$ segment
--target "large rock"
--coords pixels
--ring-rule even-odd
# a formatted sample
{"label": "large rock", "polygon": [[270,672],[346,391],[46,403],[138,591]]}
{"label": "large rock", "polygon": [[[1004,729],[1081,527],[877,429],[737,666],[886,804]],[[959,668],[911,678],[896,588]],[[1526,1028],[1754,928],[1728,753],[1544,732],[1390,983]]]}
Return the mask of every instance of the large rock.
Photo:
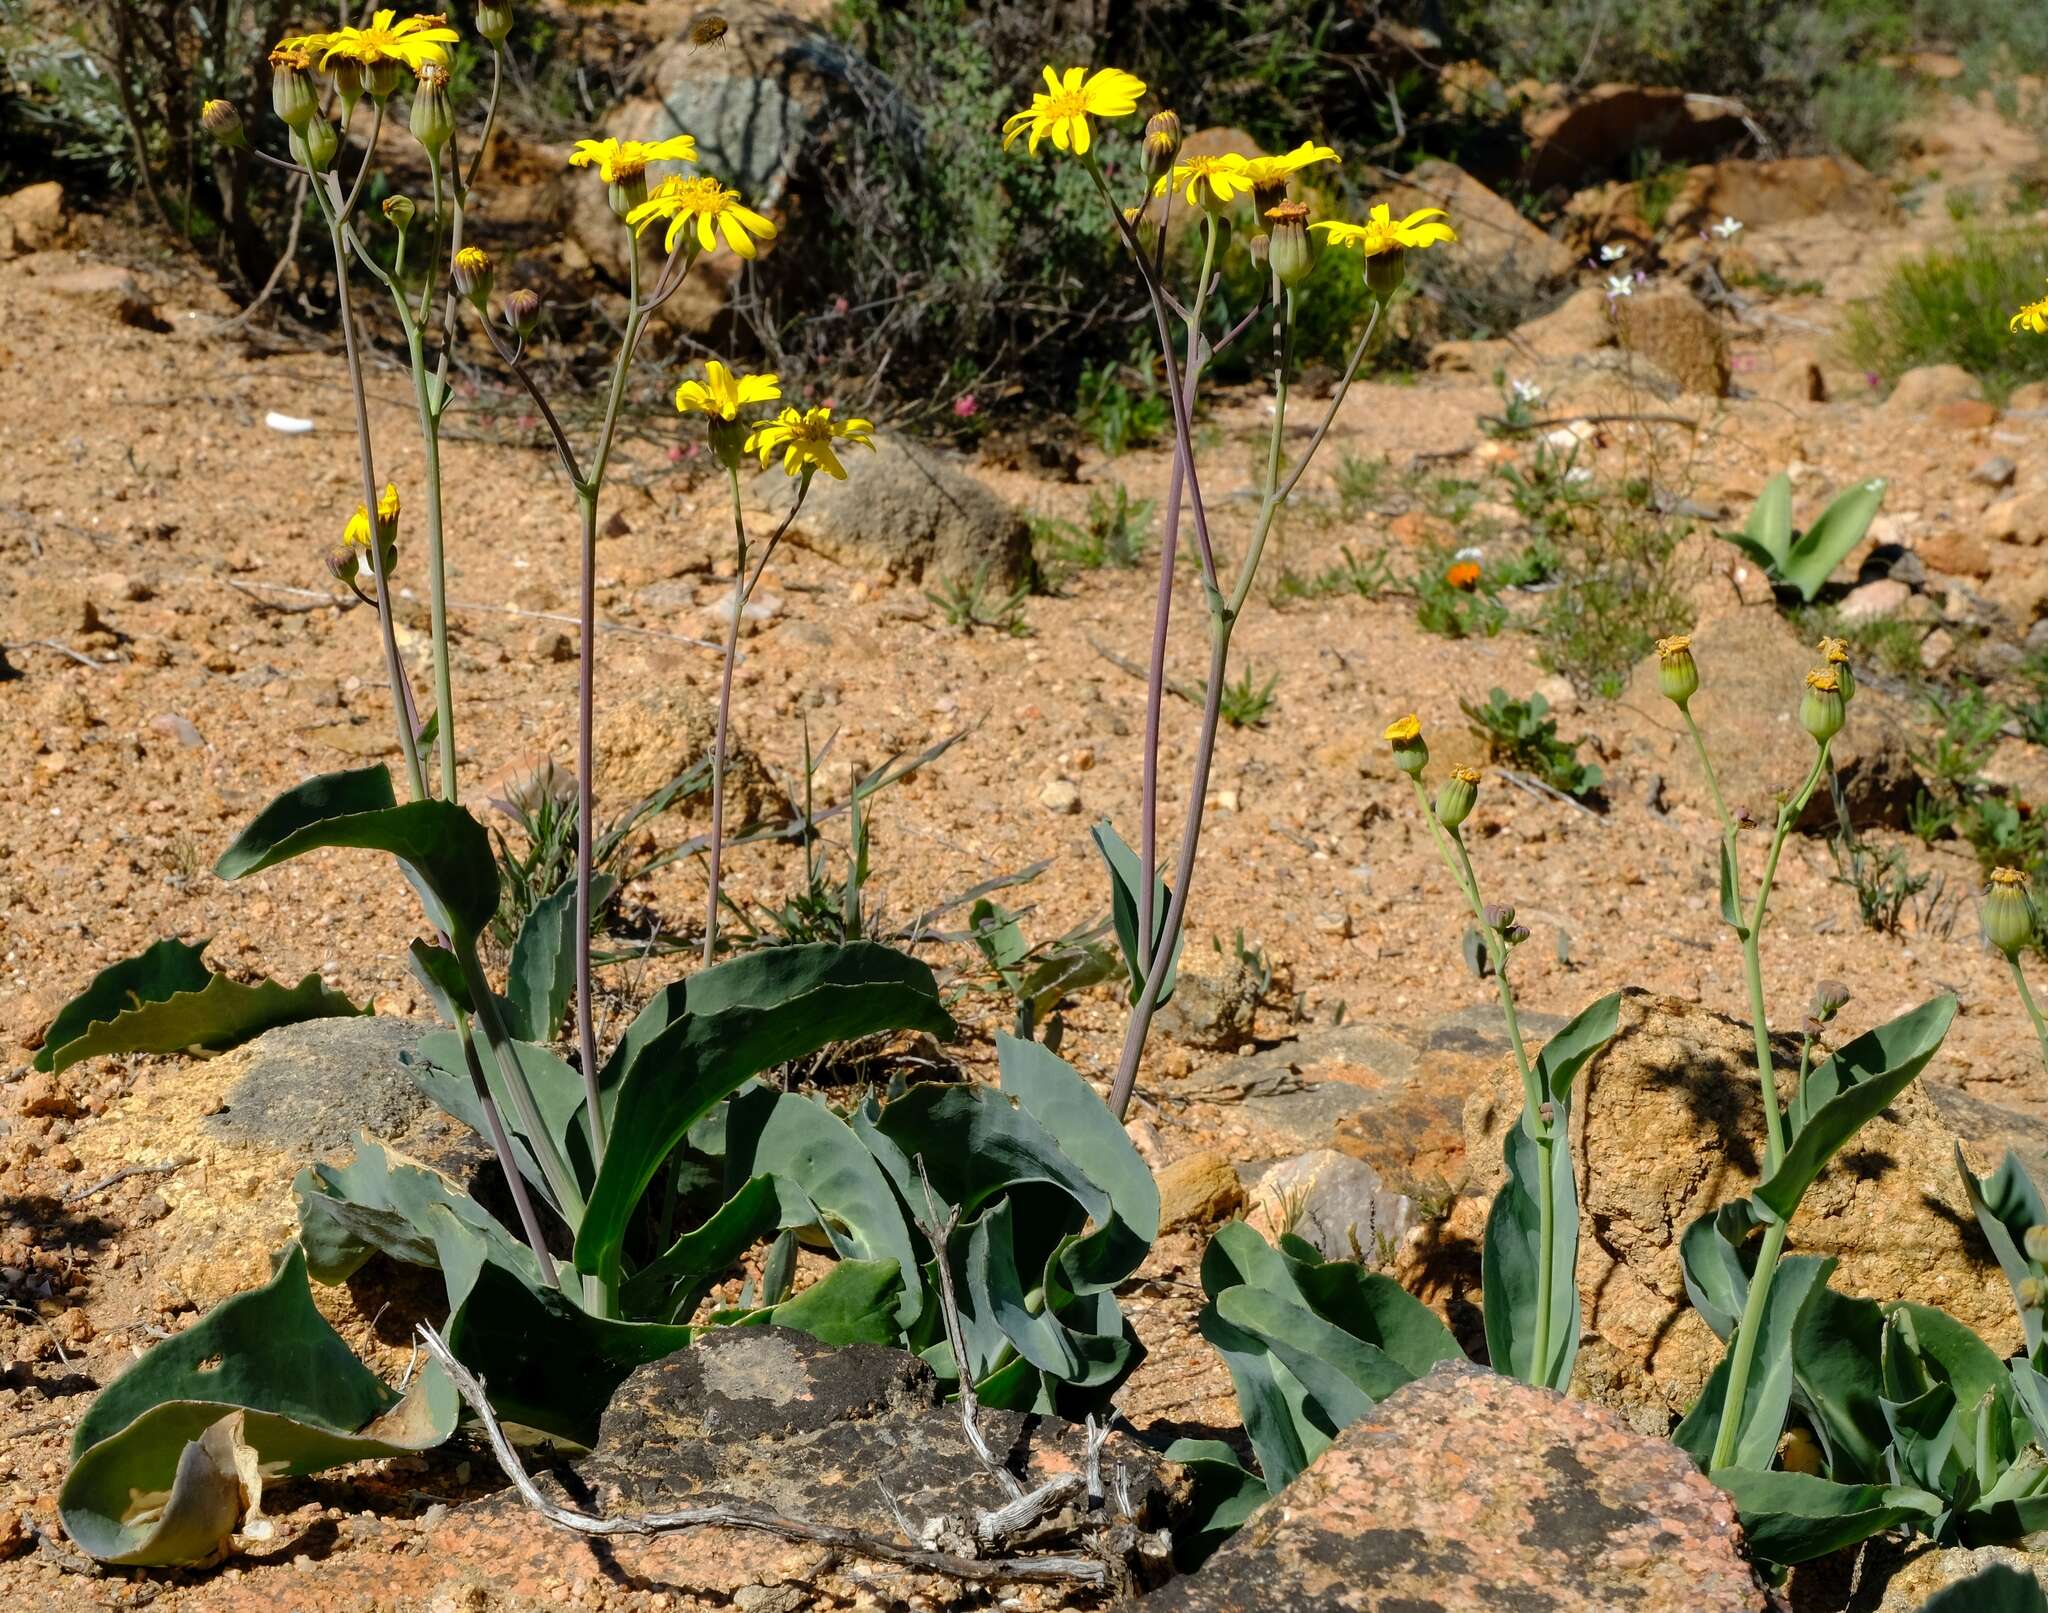
{"label": "large rock", "polygon": [[1524,130],[1529,142],[1527,177],[1534,186],[1576,185],[1625,169],[1631,152],[1654,148],[1666,161],[1705,157],[1744,137],[1745,128],[1732,103],[1719,97],[1689,93],[1678,89],[1603,83],[1561,107],[1533,107],[1524,117]]}
{"label": "large rock", "polygon": [[1885,1585],[1882,1599],[1873,1613],[1918,1613],[1927,1599],[1945,1587],[1970,1578],[1995,1565],[2003,1565],[2031,1575],[2048,1592],[2048,1556],[2016,1547],[1991,1546],[1972,1549],[1959,1547],[1927,1549],[1907,1561]]}
{"label": "large rock", "polygon": [[[1774,822],[1779,798],[1802,785],[1814,759],[1814,743],[1796,719],[1806,673],[1818,664],[1818,655],[1768,606],[1730,609],[1702,620],[1693,630],[1693,651],[1701,671],[1701,688],[1691,704],[1731,810],[1749,808],[1766,827]],[[1911,758],[1912,739],[1899,704],[1867,681],[1860,683],[1846,725],[1833,742],[1830,758],[1856,825],[1904,827],[1911,806],[1924,786]],[[1628,702],[1638,711],[1670,715],[1656,724],[1666,737],[1668,752],[1663,769],[1668,789],[1705,812],[1711,808],[1690,741],[1660,692],[1654,655],[1636,670]],[[1834,826],[1836,812],[1825,780],[1812,795],[1798,827],[1810,831]]]}
{"label": "large rock", "polygon": [[1731,1505],[1674,1446],[1633,1432],[1613,1412],[1467,1366],[1445,1366],[1393,1393],[1337,1441],[1195,1574],[1157,1591],[1141,1605],[1151,1613],[1232,1613],[1269,1608],[1298,1613],[1753,1613],[1771,1605],[1745,1558]]}
{"label": "large rock", "polygon": [[316,1020],[271,1030],[234,1053],[237,1069],[218,1110],[202,1122],[205,1131],[223,1138],[271,1145],[303,1156],[304,1161],[347,1156],[358,1130],[385,1140],[404,1137],[433,1107],[401,1063],[402,1057],[416,1054],[422,1038],[434,1027],[418,1020],[381,1016]]}
{"label": "large rock", "polygon": [[[1572,1131],[1583,1201],[1578,1275],[1586,1333],[1573,1379],[1576,1392],[1623,1410],[1636,1425],[1659,1434],[1695,1398],[1721,1353],[1721,1345],[1687,1301],[1677,1245],[1691,1222],[1756,1186],[1764,1130],[1751,1026],[1678,999],[1632,990],[1624,995],[1618,1035],[1581,1076]],[[1916,1086],[1867,1126],[1810,1190],[1791,1231],[1794,1251],[1837,1257],[1836,1290],[1885,1302],[1907,1299],[1942,1307],[2006,1354],[2021,1342],[2010,1292],[1982,1247],[1954,1162],[1956,1138]],[[1523,1090],[1509,1061],[1465,1108],[1470,1189],[1478,1203],[1489,1201],[1502,1176],[1502,1138],[1520,1116]],[[1796,1084],[1797,1049],[1787,1045],[1776,1058],[1782,1088]]]}
{"label": "large rock", "polygon": [[1578,266],[1571,250],[1545,233],[1514,205],[1452,163],[1432,157],[1416,165],[1388,198],[1397,217],[1426,206],[1446,209],[1459,235],[1457,251],[1447,261],[1462,273],[1481,277],[1499,287],[1544,288],[1569,278]]}
{"label": "large rock", "polygon": [[[801,513],[789,534],[791,541],[850,568],[883,578],[935,584],[942,579],[980,580],[991,588],[1006,589],[1028,578],[1031,567],[1030,527],[1019,513],[972,476],[936,452],[893,435],[879,436],[873,453],[854,448],[844,453],[850,479],[815,478]],[[786,509],[795,487],[777,468],[761,479],[768,504],[778,511]]]}
{"label": "large rock", "polygon": [[1727,394],[1731,371],[1726,336],[1718,320],[1700,300],[1681,286],[1669,284],[1615,300],[1614,317],[1620,345],[1675,379],[1684,391],[1717,397]]}
{"label": "large rock", "polygon": [[1736,159],[1690,168],[1665,216],[1668,230],[1690,234],[1730,216],[1752,229],[1821,217],[1872,222],[1893,219],[1897,210],[1886,184],[1851,159],[1836,155],[1817,155],[1766,161]]}
{"label": "large rock", "polygon": [[1901,375],[1882,406],[1886,416],[1909,421],[1951,403],[1980,401],[1983,395],[1981,383],[1967,371],[1955,364],[1936,364],[1911,369]]}
{"label": "large rock", "polygon": [[1410,1199],[1387,1189],[1371,1165],[1347,1154],[1324,1148],[1275,1165],[1258,1181],[1253,1222],[1271,1239],[1290,1232],[1312,1244],[1328,1260],[1353,1261],[1370,1266],[1381,1266],[1407,1232],[1414,1218]]}
{"label": "large rock", "polygon": [[[709,756],[715,739],[716,710],[711,700],[687,683],[667,681],[601,710],[596,718],[594,792],[607,813],[616,814],[661,789]],[[761,764],[729,726],[726,779],[726,816],[729,829],[757,817],[772,798],[773,785]],[[686,813],[708,812],[710,796],[707,788],[675,804]]]}
{"label": "large rock", "polygon": [[0,199],[0,260],[41,251],[55,244],[63,235],[67,213],[64,186],[54,180],[24,186]]}

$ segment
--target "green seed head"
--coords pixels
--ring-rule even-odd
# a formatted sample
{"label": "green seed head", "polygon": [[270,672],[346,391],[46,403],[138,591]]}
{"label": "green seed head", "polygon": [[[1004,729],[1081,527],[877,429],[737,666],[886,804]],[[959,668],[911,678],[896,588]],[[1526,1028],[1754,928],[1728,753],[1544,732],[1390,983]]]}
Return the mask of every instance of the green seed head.
{"label": "green seed head", "polygon": [[292,130],[287,142],[292,154],[307,170],[316,173],[324,172],[330,167],[338,150],[339,140],[334,126],[323,117],[315,116],[301,129]]}
{"label": "green seed head", "polygon": [[2034,1226],[2028,1228],[2024,1236],[2024,1246],[2027,1258],[2036,1265],[2048,1266],[2048,1226]]}
{"label": "green seed head", "polygon": [[1435,804],[1436,817],[1447,828],[1456,829],[1467,819],[1476,803],[1476,793],[1480,775],[1477,770],[1459,767],[1455,769],[1438,791]]}
{"label": "green seed head", "polygon": [[1984,933],[1994,946],[2010,958],[2034,941],[2036,924],[2025,873],[2013,868],[1993,869],[1982,903],[1981,914]]}
{"label": "green seed head", "polygon": [[1698,671],[1690,650],[1691,638],[1685,634],[1657,640],[1660,689],[1666,698],[1683,708],[1700,686]]}
{"label": "green seed head", "polygon": [[1806,677],[1806,690],[1800,706],[1800,723],[1818,744],[1827,742],[1840,732],[1845,722],[1846,706],[1836,674],[1831,668],[1809,672]]}

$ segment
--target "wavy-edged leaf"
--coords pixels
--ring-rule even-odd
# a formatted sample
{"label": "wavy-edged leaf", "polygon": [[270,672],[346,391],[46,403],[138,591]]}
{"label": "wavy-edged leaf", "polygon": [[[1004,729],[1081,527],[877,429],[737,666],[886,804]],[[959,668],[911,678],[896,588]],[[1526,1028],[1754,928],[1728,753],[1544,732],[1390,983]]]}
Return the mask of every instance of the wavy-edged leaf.
{"label": "wavy-edged leaf", "polygon": [[170,937],[156,942],[139,955],[119,961],[98,972],[85,988],[59,1010],[46,1030],[42,1046],[33,1060],[34,1069],[49,1072],[57,1053],[84,1035],[95,1023],[105,1024],[140,1004],[203,990],[213,974],[202,959],[206,943],[190,944]]}
{"label": "wavy-edged leaf", "polygon": [[2016,1153],[2009,1150],[2000,1165],[1989,1175],[1980,1179],[1971,1171],[1959,1142],[1955,1149],[1955,1161],[1976,1218],[2014,1294],[2015,1303],[2022,1320],[2027,1353],[2032,1356],[2042,1342],[2044,1329],[2043,1306],[2028,1303],[2020,1285],[2034,1275],[2024,1252],[2024,1239],[2029,1228],[2048,1225],[2048,1208]]}
{"label": "wavy-edged leaf", "polygon": [[1808,1074],[1786,1113],[1790,1141],[1778,1167],[1752,1195],[1780,1220],[1789,1220],[1809,1187],[1840,1148],[1899,1095],[1937,1052],[1957,1010],[1955,997],[1943,993],[1901,1016],[1855,1038]]}
{"label": "wavy-edged leaf", "polygon": [[[512,1034],[530,1043],[548,1043],[558,1037],[575,984],[576,884],[571,880],[537,903],[525,917],[511,951],[507,974],[507,996],[512,1012],[508,1023]],[[596,874],[592,878],[591,911],[598,912],[617,883],[610,875]]]}
{"label": "wavy-edged leaf", "polygon": [[1794,1328],[1795,1396],[1825,1448],[1830,1476],[1853,1482],[1873,1482],[1885,1476],[1885,1452],[1891,1438],[1879,1395],[1884,1315],[1881,1307],[1871,1300],[1840,1295],[1824,1285],[1813,1293]]}
{"label": "wavy-edged leaf", "polygon": [[419,1267],[437,1268],[443,1231],[432,1212],[440,1211],[460,1222],[486,1244],[491,1256],[530,1282],[539,1283],[539,1267],[529,1247],[506,1230],[455,1181],[361,1131],[355,1137],[355,1156],[345,1164],[316,1163],[299,1172],[292,1189],[300,1220],[300,1242],[311,1276],[326,1285],[345,1282],[376,1252]]}
{"label": "wavy-edged leaf", "polygon": [[[1901,1524],[1925,1523],[1943,1510],[1939,1498],[1915,1487],[1871,1484],[1842,1484],[1812,1475],[1737,1467],[1718,1470],[1710,1476],[1734,1501],[1751,1551],[1766,1561],[1788,1566],[1829,1554]],[[1970,1613],[1986,1613],[1974,1604]]]}
{"label": "wavy-edged leaf", "polygon": [[245,877],[317,848],[379,849],[397,857],[418,880],[441,910],[429,916],[445,921],[457,941],[474,940],[496,912],[499,891],[497,866],[486,831],[465,809],[444,801],[427,799],[396,806],[388,770],[381,765],[315,777],[276,799],[259,813],[220,857],[214,870],[224,881]]}
{"label": "wavy-edged leaf", "polygon": [[1765,1223],[1753,1203],[1747,1197],[1731,1201],[1693,1220],[1680,1239],[1681,1268],[1687,1292],[1697,1312],[1724,1345],[1730,1339],[1746,1304],[1754,1252],[1748,1249],[1748,1238]]}
{"label": "wavy-edged leaf", "polygon": [[1540,1296],[1539,1264],[1543,1231],[1540,1200],[1545,1151],[1519,1124],[1509,1128],[1503,1140],[1507,1174],[1489,1209],[1482,1244],[1483,1315],[1490,1359],[1495,1369],[1525,1382],[1562,1391],[1568,1385],[1580,1338],[1580,1311],[1576,1283],[1578,1208],[1570,1152],[1561,1133],[1549,1152],[1553,1216],[1551,1231],[1553,1277],[1546,1359],[1537,1360],[1537,1314]]}
{"label": "wavy-edged leaf", "polygon": [[[1788,1256],[1779,1261],[1760,1320],[1760,1335],[1754,1351],[1743,1404],[1733,1413],[1739,1417],[1731,1467],[1763,1470],[1772,1466],[1791,1404],[1795,1381],[1792,1339],[1803,1309],[1817,1290],[1823,1288],[1836,1263],[1832,1257]],[[1723,1354],[1701,1394],[1672,1434],[1672,1440],[1704,1470],[1709,1466],[1724,1414],[1733,1352]]]}
{"label": "wavy-edged leaf", "polygon": [[[1139,959],[1140,881],[1146,876],[1137,854],[1121,838],[1106,818],[1092,827],[1091,836],[1111,875],[1111,908],[1113,925],[1130,979],[1129,1000],[1135,1004],[1144,989],[1144,976]],[[1162,877],[1153,871],[1152,944],[1155,949],[1163,937],[1171,893]],[[1162,1007],[1174,994],[1185,929],[1176,942],[1155,1003]]]}
{"label": "wavy-edged leaf", "polygon": [[1835,569],[1861,541],[1881,505],[1887,485],[1883,478],[1872,478],[1842,492],[1791,546],[1778,570],[1785,581],[1798,589],[1803,599],[1810,603]]}
{"label": "wavy-edged leaf", "polygon": [[626,1226],[644,1191],[671,1150],[714,1105],[761,1071],[839,1041],[886,1031],[916,1029],[946,1038],[954,1029],[926,964],[880,945],[859,942],[840,947],[822,945],[776,948],[752,953],[687,977],[682,1013],[639,1049],[619,1087],[607,1151],[577,1233],[574,1261],[579,1269],[617,1280]]}
{"label": "wavy-edged leaf", "polygon": [[1581,1070],[1616,1034],[1621,993],[1616,991],[1589,1005],[1546,1041],[1536,1061],[1537,1085],[1557,1107],[1559,1131],[1563,1131],[1563,1118],[1569,1106],[1572,1085]]}

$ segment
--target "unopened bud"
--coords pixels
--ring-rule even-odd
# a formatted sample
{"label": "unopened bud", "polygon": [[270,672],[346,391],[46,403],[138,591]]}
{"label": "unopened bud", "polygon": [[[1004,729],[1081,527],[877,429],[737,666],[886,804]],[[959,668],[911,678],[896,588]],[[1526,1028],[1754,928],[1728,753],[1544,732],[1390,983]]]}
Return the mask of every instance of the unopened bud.
{"label": "unopened bud", "polygon": [[2030,1309],[2042,1309],[2048,1302],[2048,1281],[2031,1276],[2022,1279],[2015,1285],[2016,1295],[2021,1306]]}
{"label": "unopened bud", "polygon": [[1180,121],[1174,112],[1166,110],[1153,115],[1145,126],[1142,150],[1147,175],[1155,181],[1165,177],[1172,168],[1182,147],[1183,133]]}
{"label": "unopened bud", "polygon": [[337,57],[324,66],[330,76],[340,100],[343,119],[346,122],[354,106],[363,93],[365,85],[365,71],[362,64],[346,57]]}
{"label": "unopened bud", "polygon": [[1482,913],[1482,922],[1490,929],[1503,932],[1514,924],[1515,910],[1511,904],[1501,903],[1492,903],[1485,906]]}
{"label": "unopened bud", "polygon": [[1307,230],[1308,208],[1300,203],[1282,202],[1265,213],[1271,236],[1270,259],[1272,271],[1282,285],[1291,289],[1306,280],[1314,267],[1314,253],[1311,238]]}
{"label": "unopened bud", "polygon": [[2027,1229],[2023,1239],[2024,1249],[2028,1260],[2038,1265],[2048,1266],[2048,1226],[2032,1226]]}
{"label": "unopened bud", "polygon": [[354,583],[360,572],[361,552],[351,545],[345,544],[328,553],[325,563],[327,571],[339,582],[346,586]]}
{"label": "unopened bud", "polygon": [[374,100],[381,101],[387,98],[399,88],[404,81],[405,63],[394,59],[386,58],[363,66],[363,85]]}
{"label": "unopened bud", "polygon": [[455,254],[451,268],[451,278],[458,293],[473,303],[480,312],[484,311],[494,279],[494,264],[488,253],[479,247],[465,246]]}
{"label": "unopened bud", "polygon": [[1510,946],[1517,946],[1524,943],[1530,939],[1531,932],[1526,926],[1514,925],[1503,931],[1503,938]]}
{"label": "unopened bud", "polygon": [[474,22],[475,30],[478,35],[494,46],[502,45],[509,34],[513,23],[513,18],[510,6],[486,3],[477,6]]}
{"label": "unopened bud", "polygon": [[402,194],[387,197],[381,204],[381,209],[388,222],[401,232],[409,228],[416,216],[417,208],[412,199]]}
{"label": "unopened bud", "polygon": [[1541,1123],[1546,1128],[1553,1124],[1556,1116],[1556,1109],[1553,1102],[1544,1102],[1538,1106],[1538,1116]]}
{"label": "unopened bud", "polygon": [[336,130],[324,117],[316,116],[302,128],[291,131],[288,142],[291,153],[301,166],[314,173],[324,173],[331,165],[338,151],[339,141]]}
{"label": "unopened bud", "polygon": [[1435,801],[1436,817],[1446,828],[1456,829],[1467,819],[1476,803],[1476,789],[1481,776],[1475,769],[1457,767],[1440,788]]}
{"label": "unopened bud", "polygon": [[1834,1018],[1850,1000],[1851,994],[1846,985],[1834,979],[1824,979],[1817,982],[1814,987],[1811,1011],[1815,1017],[1825,1022]]}
{"label": "unopened bud", "polygon": [[1735,808],[1733,812],[1733,817],[1738,829],[1754,827],[1759,821],[1757,814],[1750,806],[1742,805]]}
{"label": "unopened bud", "polygon": [[246,147],[246,137],[240,113],[232,103],[222,99],[210,99],[203,104],[200,122],[206,133],[227,148]]}
{"label": "unopened bud", "polygon": [[2035,939],[2036,925],[2026,875],[2016,868],[2002,867],[1992,870],[1981,910],[1984,933],[1994,946],[2011,958]]}
{"label": "unopened bud", "polygon": [[529,333],[538,319],[542,308],[541,297],[531,289],[521,288],[511,292],[503,299],[502,314],[505,324],[517,334],[523,337]]}
{"label": "unopened bud", "polygon": [[455,124],[447,93],[449,78],[447,68],[429,61],[419,68],[410,112],[409,127],[416,140],[431,154],[437,154],[453,135]]}
{"label": "unopened bud", "polygon": [[1700,686],[1698,671],[1690,650],[1690,635],[1679,635],[1658,640],[1656,646],[1659,662],[1659,678],[1661,693],[1683,709]]}

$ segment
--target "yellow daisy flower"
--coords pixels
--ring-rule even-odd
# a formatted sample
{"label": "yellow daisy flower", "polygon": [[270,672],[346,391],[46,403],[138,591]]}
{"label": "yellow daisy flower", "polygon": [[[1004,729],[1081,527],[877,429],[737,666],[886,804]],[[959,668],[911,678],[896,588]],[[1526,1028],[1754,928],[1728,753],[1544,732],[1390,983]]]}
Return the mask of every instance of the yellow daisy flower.
{"label": "yellow daisy flower", "polygon": [[1184,198],[1189,205],[1220,207],[1254,188],[1248,169],[1248,159],[1236,153],[1224,153],[1219,155],[1190,157],[1174,166],[1154,187],[1154,194],[1163,196],[1174,190],[1184,189]]}
{"label": "yellow daisy flower", "polygon": [[1421,734],[1421,726],[1417,715],[1410,714],[1402,717],[1387,727],[1383,737],[1390,743],[1397,745],[1410,743],[1419,738]]}
{"label": "yellow daisy flower", "polygon": [[745,442],[745,451],[757,454],[764,468],[775,451],[782,451],[784,472],[794,479],[819,469],[838,480],[846,480],[846,472],[835,451],[834,442],[843,440],[873,449],[872,422],[856,417],[835,421],[830,405],[803,410],[787,406],[775,419],[755,426]]}
{"label": "yellow daisy flower", "polygon": [[[378,500],[377,513],[379,529],[388,543],[395,530],[395,525],[400,512],[400,500],[395,484],[387,483]],[[343,543],[367,550],[370,542],[370,524],[365,507],[359,504],[346,524],[343,536]]]}
{"label": "yellow daisy flower", "polygon": [[627,222],[642,234],[657,218],[670,221],[664,248],[672,252],[694,220],[698,244],[706,253],[715,250],[721,232],[727,245],[738,255],[752,260],[758,256],[754,239],[771,240],[779,233],[770,220],[743,205],[737,192],[706,176],[692,179],[670,178],[627,214]]}
{"label": "yellow daisy flower", "polygon": [[1425,248],[1442,241],[1454,241],[1458,238],[1448,224],[1433,221],[1446,217],[1442,209],[1424,208],[1395,221],[1387,204],[1377,204],[1372,209],[1364,225],[1322,220],[1309,228],[1323,232],[1330,246],[1359,249],[1368,258],[1409,249]]}
{"label": "yellow daisy flower", "polygon": [[601,179],[608,185],[629,180],[643,173],[651,161],[697,162],[697,150],[694,138],[688,135],[678,135],[654,143],[608,137],[602,140],[584,139],[576,141],[567,163],[573,167],[597,167]]}
{"label": "yellow daisy flower", "polygon": [[2048,334],[2048,297],[2023,305],[2009,320],[2009,332],[2018,333],[2022,328],[2036,334]]}
{"label": "yellow daisy flower", "polygon": [[706,363],[706,381],[684,381],[675,393],[675,406],[679,412],[701,412],[718,420],[733,421],[742,407],[755,403],[780,400],[779,376],[773,374],[737,375],[716,359]]}
{"label": "yellow daisy flower", "polygon": [[1294,174],[1311,165],[1340,160],[1332,148],[1306,141],[1292,151],[1284,154],[1243,159],[1246,174],[1256,189],[1267,189],[1284,185]]}
{"label": "yellow daisy flower", "polygon": [[338,56],[370,68],[385,62],[396,62],[415,70],[428,63],[446,65],[446,45],[457,42],[460,36],[441,15],[416,15],[399,22],[393,9],[378,10],[367,28],[346,27],[325,36],[307,36],[320,42],[322,68]]}
{"label": "yellow daisy flower", "polygon": [[1049,65],[1042,69],[1047,91],[1034,94],[1029,106],[1004,121],[1004,150],[1028,134],[1028,150],[1035,155],[1041,140],[1049,137],[1057,149],[1083,156],[1090,150],[1093,138],[1089,118],[1119,118],[1133,113],[1147,88],[1143,81],[1120,69],[1106,68],[1090,73],[1082,66],[1070,67],[1061,76]]}

